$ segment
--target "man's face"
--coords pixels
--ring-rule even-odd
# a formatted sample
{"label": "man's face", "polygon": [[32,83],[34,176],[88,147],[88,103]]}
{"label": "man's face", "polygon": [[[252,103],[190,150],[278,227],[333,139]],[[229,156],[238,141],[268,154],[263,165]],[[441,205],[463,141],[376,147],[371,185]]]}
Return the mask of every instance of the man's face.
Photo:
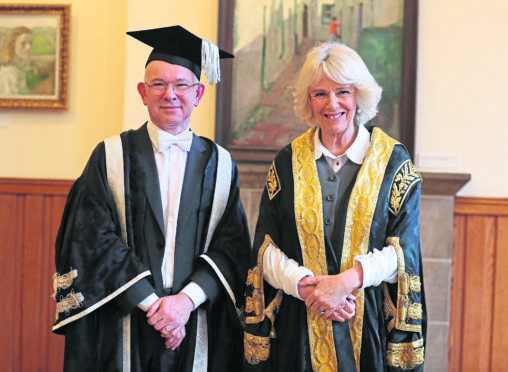
{"label": "man's face", "polygon": [[[203,95],[205,89],[204,85],[198,82],[194,74],[187,68],[162,61],[155,60],[149,63],[145,72],[145,83],[138,83],[138,90],[142,98],[143,102],[147,107],[151,121],[158,127],[163,130],[175,135],[180,133],[189,127],[191,115],[195,106],[197,107]],[[167,89],[160,93],[160,86],[167,85]],[[185,88],[183,92],[181,89],[174,89],[178,85]],[[153,87],[159,85],[159,90]]]}

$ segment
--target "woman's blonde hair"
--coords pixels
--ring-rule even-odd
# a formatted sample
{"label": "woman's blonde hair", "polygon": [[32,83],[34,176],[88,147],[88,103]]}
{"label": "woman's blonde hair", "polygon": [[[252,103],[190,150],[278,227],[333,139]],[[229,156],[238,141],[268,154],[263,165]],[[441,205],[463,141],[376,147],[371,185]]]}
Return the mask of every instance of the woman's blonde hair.
{"label": "woman's blonde hair", "polygon": [[377,112],[377,106],[381,98],[382,89],[376,82],[362,59],[357,52],[341,43],[328,42],[318,44],[309,51],[303,66],[296,81],[294,95],[294,110],[296,114],[302,121],[311,126],[316,126],[316,122],[311,109],[309,91],[310,87],[315,84],[324,76],[340,84],[352,84],[356,89],[357,111],[355,115],[355,123],[360,126],[373,118]]}

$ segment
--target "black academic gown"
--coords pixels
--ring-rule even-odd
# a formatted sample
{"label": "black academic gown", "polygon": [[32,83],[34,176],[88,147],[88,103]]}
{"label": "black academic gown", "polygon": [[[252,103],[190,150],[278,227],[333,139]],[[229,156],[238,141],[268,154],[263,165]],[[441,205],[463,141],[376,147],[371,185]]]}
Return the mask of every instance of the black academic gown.
{"label": "black academic gown", "polygon": [[[165,241],[159,182],[153,150],[145,124],[137,130],[131,130],[121,134],[125,177],[125,200],[127,244],[122,241],[119,219],[106,174],[105,145],[101,142],[95,149],[82,174],[76,181],[69,193],[56,242],[55,299],[57,303],[57,318],[52,331],[66,336],[64,370],[69,371],[121,371],[125,349],[123,317],[129,313],[131,371],[166,371],[167,359],[175,356],[166,350],[161,334],[147,324],[146,313],[136,305],[152,291],[161,296],[178,293],[189,281],[194,281],[204,289],[209,299],[202,306],[207,309],[209,370],[224,371],[234,367],[241,357],[241,332],[235,307],[216,272],[218,270],[237,299],[243,294],[250,243],[246,217],[240,200],[238,172],[234,162],[231,170],[232,178],[226,209],[216,228],[206,254],[208,261],[202,258],[213,198],[217,168],[217,149],[211,140],[194,136],[188,159],[184,178],[177,226],[175,250],[174,285],[170,293],[163,288],[161,270]],[[186,327],[186,337],[176,353],[180,356],[178,371],[192,371],[196,335],[197,311],[193,311]]]}
{"label": "black academic gown", "polygon": [[[356,315],[351,321],[343,323],[333,322],[332,328],[333,344],[329,348],[325,342],[313,347],[309,341],[309,322],[307,309],[304,302],[284,293],[274,315],[268,310],[277,300],[277,291],[265,281],[262,286],[263,293],[259,298],[260,288],[255,288],[262,279],[257,277],[262,267],[260,256],[267,242],[272,242],[290,258],[304,266],[303,250],[310,250],[316,236],[323,233],[318,226],[315,235],[306,235],[305,229],[319,224],[312,216],[323,218],[317,214],[308,213],[304,218],[298,214],[296,204],[306,206],[315,211],[321,211],[322,197],[318,180],[317,187],[310,183],[312,173],[318,176],[313,153],[313,128],[297,139],[299,146],[288,145],[278,153],[269,172],[262,197],[254,241],[254,247],[249,281],[248,295],[253,304],[246,316],[253,320],[246,325],[246,356],[253,357],[250,363],[246,363],[245,371],[312,371],[311,354],[313,353],[325,361],[331,359],[329,353],[335,352],[338,372],[364,371],[369,372],[400,371],[402,363],[405,370],[422,371],[427,321],[419,231],[419,210],[421,179],[413,167],[404,147],[384,134],[377,128],[367,128],[371,133],[371,147],[359,171],[348,188],[350,192],[342,202],[348,209],[339,212],[344,214],[343,225],[334,227],[341,230],[341,241],[324,238],[325,265],[330,276],[351,267],[355,254],[366,254],[389,244],[396,246],[399,263],[399,283],[370,287],[357,293]],[[319,334],[323,332],[322,325],[314,322],[311,327]],[[305,172],[295,172],[298,167],[294,160],[306,165]],[[311,222],[300,230],[299,223],[305,219]],[[298,178],[303,188],[295,187]],[[259,318],[263,309],[265,315]]]}

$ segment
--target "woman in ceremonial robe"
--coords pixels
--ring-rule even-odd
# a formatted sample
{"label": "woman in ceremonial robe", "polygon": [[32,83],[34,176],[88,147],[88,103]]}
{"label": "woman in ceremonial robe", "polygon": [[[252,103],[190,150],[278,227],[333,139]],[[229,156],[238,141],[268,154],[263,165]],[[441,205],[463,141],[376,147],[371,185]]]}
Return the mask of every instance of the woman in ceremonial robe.
{"label": "woman in ceremonial robe", "polygon": [[253,257],[247,281],[246,326],[244,341],[247,370],[282,371],[360,371],[377,372],[406,370],[423,371],[427,316],[423,283],[422,259],[419,232],[419,213],[421,177],[414,167],[405,147],[376,127],[363,125],[376,116],[381,90],[359,55],[349,47],[338,43],[323,43],[311,49],[296,81],[294,96],[294,111],[311,128],[278,153],[269,169],[262,197],[254,241]]}

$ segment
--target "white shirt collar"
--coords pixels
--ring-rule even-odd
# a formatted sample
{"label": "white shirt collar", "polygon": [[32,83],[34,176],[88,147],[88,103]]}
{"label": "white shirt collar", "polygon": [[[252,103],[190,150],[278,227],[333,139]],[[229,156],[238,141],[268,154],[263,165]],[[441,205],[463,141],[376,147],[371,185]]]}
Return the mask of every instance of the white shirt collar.
{"label": "white shirt collar", "polygon": [[345,154],[336,156],[329,151],[321,142],[319,138],[319,128],[316,128],[314,136],[314,153],[315,159],[319,159],[323,155],[329,158],[337,159],[345,155],[353,162],[357,164],[362,164],[370,146],[370,134],[364,126],[360,125],[357,135],[354,141],[350,147],[346,150]]}
{"label": "white shirt collar", "polygon": [[162,130],[158,127],[150,120],[148,120],[147,128],[150,139],[153,147],[156,152],[159,151],[160,143],[174,140],[178,140],[186,143],[185,148],[186,152],[190,150],[190,146],[192,142],[192,129],[188,128],[177,135],[173,135],[167,132]]}

